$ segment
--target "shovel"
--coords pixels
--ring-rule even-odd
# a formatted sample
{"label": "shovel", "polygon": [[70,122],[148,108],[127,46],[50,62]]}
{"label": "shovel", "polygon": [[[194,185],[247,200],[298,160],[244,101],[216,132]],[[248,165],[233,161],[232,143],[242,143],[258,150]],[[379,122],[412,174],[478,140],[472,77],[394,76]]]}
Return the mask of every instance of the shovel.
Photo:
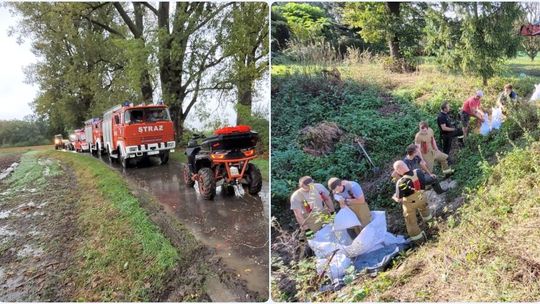
{"label": "shovel", "polygon": [[380,170],[380,168],[376,166],[375,165],[365,149],[360,139],[356,137],[355,141],[358,145],[363,153],[366,157],[368,161],[372,168],[372,172],[375,174],[379,174]]}

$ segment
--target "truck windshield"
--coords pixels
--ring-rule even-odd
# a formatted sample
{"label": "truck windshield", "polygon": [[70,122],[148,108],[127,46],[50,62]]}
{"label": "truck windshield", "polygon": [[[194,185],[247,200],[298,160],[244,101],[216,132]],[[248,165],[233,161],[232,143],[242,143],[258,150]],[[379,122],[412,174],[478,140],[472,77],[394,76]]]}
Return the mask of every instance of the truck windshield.
{"label": "truck windshield", "polygon": [[170,121],[169,111],[165,108],[147,108],[145,109],[138,109],[130,110],[126,111],[124,115],[125,123],[138,123],[147,122],[166,121]]}

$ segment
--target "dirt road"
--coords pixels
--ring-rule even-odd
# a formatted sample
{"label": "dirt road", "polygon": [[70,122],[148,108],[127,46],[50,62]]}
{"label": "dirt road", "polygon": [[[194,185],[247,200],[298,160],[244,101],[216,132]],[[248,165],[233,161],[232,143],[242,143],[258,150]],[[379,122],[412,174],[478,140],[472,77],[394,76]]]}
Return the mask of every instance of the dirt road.
{"label": "dirt road", "polygon": [[[262,191],[257,198],[248,194],[241,197],[221,195],[219,187],[216,197],[213,201],[207,201],[201,198],[195,188],[187,188],[182,179],[181,164],[174,162],[164,165],[160,165],[158,160],[142,163],[134,168],[124,169],[118,164],[109,162],[107,157],[102,160],[126,176],[132,185],[138,185],[134,188],[148,192],[158,200],[165,212],[178,218],[195,236],[202,243],[213,250],[217,256],[221,257],[226,266],[232,269],[238,277],[245,280],[249,289],[263,295],[268,295],[268,215],[269,211],[268,184],[264,182]],[[209,291],[220,289],[209,286]],[[227,295],[214,295],[221,299]]]}

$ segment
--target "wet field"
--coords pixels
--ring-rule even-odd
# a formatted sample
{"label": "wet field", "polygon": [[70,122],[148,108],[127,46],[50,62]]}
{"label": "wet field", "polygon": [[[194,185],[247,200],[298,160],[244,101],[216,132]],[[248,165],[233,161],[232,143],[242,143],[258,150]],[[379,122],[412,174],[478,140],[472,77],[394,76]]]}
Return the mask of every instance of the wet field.
{"label": "wet field", "polygon": [[103,157],[103,161],[126,176],[129,182],[152,194],[164,208],[166,212],[178,218],[193,234],[199,241],[208,247],[214,249],[217,256],[221,257],[226,265],[237,273],[239,277],[247,281],[248,288],[263,295],[268,294],[268,254],[269,204],[268,183],[263,181],[263,188],[257,197],[246,194],[241,197],[223,195],[218,187],[215,199],[210,201],[205,200],[197,193],[197,183],[194,188],[189,188],[183,183],[181,163],[171,162],[166,165],[159,165],[159,160],[152,160],[140,163],[134,168],[125,169],[116,163],[110,163],[107,157]]}

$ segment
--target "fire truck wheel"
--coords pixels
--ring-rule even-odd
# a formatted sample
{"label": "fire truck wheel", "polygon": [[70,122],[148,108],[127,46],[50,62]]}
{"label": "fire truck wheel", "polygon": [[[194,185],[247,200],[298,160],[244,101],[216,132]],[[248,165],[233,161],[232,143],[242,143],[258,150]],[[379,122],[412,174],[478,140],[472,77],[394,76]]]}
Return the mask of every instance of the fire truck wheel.
{"label": "fire truck wheel", "polygon": [[209,168],[203,168],[198,171],[199,179],[198,178],[199,191],[203,198],[207,200],[211,200],[215,197],[216,191],[216,184],[213,171]]}
{"label": "fire truck wheel", "polygon": [[249,163],[247,169],[247,173],[246,179],[248,182],[247,186],[249,194],[254,195],[258,194],[261,191],[262,187],[262,176],[260,170],[253,164]]}
{"label": "fire truck wheel", "polygon": [[160,155],[161,165],[164,165],[168,163],[169,157],[169,151],[162,151],[164,152],[160,152],[159,157]]}
{"label": "fire truck wheel", "polygon": [[183,168],[183,179],[185,184],[190,188],[194,186],[195,182],[191,177],[191,175],[192,175],[188,165],[184,163]]}

